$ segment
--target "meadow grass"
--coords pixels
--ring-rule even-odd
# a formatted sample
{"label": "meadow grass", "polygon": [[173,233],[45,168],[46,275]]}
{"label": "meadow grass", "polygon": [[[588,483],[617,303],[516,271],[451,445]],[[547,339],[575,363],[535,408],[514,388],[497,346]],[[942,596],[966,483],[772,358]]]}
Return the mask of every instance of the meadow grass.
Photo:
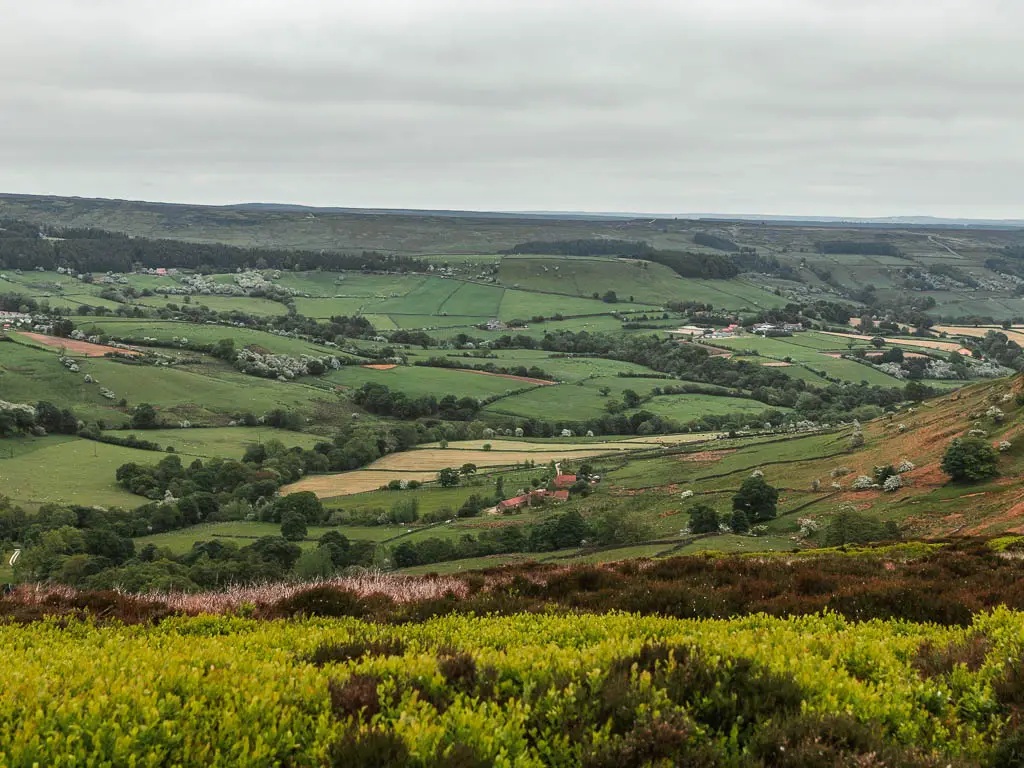
{"label": "meadow grass", "polygon": [[[160,453],[116,446],[76,438],[48,437],[17,440],[6,440],[0,443],[0,489],[16,503],[31,509],[47,503],[94,505],[109,507],[116,506],[128,508],[137,506],[145,500],[118,487],[115,476],[117,468],[126,463],[152,464],[163,457]],[[15,445],[13,459],[2,449],[8,449]]]}

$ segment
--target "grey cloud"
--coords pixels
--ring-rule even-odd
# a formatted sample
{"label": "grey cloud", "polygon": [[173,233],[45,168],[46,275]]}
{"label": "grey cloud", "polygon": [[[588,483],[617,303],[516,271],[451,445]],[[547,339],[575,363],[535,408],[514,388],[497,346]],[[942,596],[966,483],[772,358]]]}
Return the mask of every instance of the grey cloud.
{"label": "grey cloud", "polygon": [[268,200],[326,204],[438,208],[717,211],[866,215],[905,214],[1019,216],[1024,199],[1019,183],[1024,157],[1018,135],[1023,120],[1024,8],[1008,0],[758,0],[616,1],[379,0],[375,2],[188,0],[184,2],[39,0],[13,7],[0,40],[0,190],[210,202]]}

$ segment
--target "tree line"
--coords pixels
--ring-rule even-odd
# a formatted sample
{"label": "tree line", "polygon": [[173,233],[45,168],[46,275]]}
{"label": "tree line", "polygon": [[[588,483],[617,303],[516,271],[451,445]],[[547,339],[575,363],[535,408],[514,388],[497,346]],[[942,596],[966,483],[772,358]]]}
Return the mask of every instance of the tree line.
{"label": "tree line", "polygon": [[405,271],[424,272],[428,267],[426,262],[410,257],[371,252],[351,253],[263,248],[246,248],[223,244],[194,243],[177,240],[137,237],[104,230],[42,226],[19,221],[1,220],[0,225],[0,268],[29,270],[41,267],[49,271],[60,267],[71,268],[79,272],[129,272],[138,267],[188,269],[206,273],[234,271],[238,268],[297,270],[325,269],[334,270]]}

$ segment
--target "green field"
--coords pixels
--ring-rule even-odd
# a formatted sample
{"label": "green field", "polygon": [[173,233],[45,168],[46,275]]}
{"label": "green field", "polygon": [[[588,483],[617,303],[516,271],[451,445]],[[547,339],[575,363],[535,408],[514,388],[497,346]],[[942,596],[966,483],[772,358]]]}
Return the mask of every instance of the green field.
{"label": "green field", "polygon": [[[551,420],[580,421],[598,418],[607,414],[606,404],[611,400],[621,399],[623,391],[629,389],[644,397],[654,389],[673,382],[659,379],[631,378],[612,376],[599,376],[569,384],[562,384],[555,387],[543,387],[509,397],[486,406],[485,412]],[[640,408],[672,418],[685,415],[684,423],[702,415],[762,411],[768,408],[762,403],[746,399],[705,395],[673,395],[657,397],[641,404]],[[600,390],[606,387],[610,390],[607,396],[602,395]]]}
{"label": "green field", "polygon": [[825,353],[847,354],[854,348],[869,348],[866,343],[818,334],[809,331],[789,337],[764,337],[753,335],[722,339],[714,339],[710,344],[744,353],[753,350],[765,359],[761,361],[756,357],[744,358],[754,362],[783,361],[787,359],[792,362],[793,366],[776,368],[781,372],[796,378],[801,378],[813,384],[824,385],[829,383],[816,374],[822,370],[828,376],[846,381],[861,382],[886,387],[902,386],[903,382],[870,366],[848,360],[831,357]]}
{"label": "green field", "polygon": [[682,424],[699,419],[706,415],[744,414],[752,417],[771,408],[764,403],[744,398],[722,397],[699,394],[683,394],[681,395],[668,395],[656,397],[642,405],[643,409]]}
{"label": "green field", "polygon": [[[103,358],[79,359],[80,372],[74,374],[59,363],[57,350],[40,349],[17,343],[6,343],[0,346],[0,392],[12,401],[33,403],[45,398],[60,407],[71,407],[82,418],[118,424],[127,422],[127,414],[115,404],[123,397],[131,408],[145,401],[165,412],[165,417],[174,421],[187,419],[196,424],[226,423],[231,414],[246,410],[260,415],[277,407],[310,410],[318,400],[333,400],[334,395],[299,382],[282,382],[245,375],[224,364],[213,360],[197,366],[159,367],[147,365],[134,365]],[[105,387],[116,393],[114,402],[99,395],[100,387]],[[83,378],[90,374],[96,382],[88,385]]]}
{"label": "green field", "polygon": [[231,338],[237,348],[257,346],[276,354],[285,354],[294,356],[334,354],[343,357],[349,357],[345,353],[301,340],[252,329],[231,326],[205,325],[176,321],[112,318],[80,321],[80,327],[90,335],[95,332],[118,338],[130,343],[144,344],[143,339],[148,337],[169,343],[176,338],[186,338],[192,343],[213,344],[222,339]]}
{"label": "green field", "polygon": [[[278,537],[281,532],[280,525],[273,523],[240,521],[236,522],[205,523],[180,530],[134,538],[137,549],[151,544],[161,549],[165,548],[176,554],[188,552],[196,542],[215,540],[233,543],[240,547],[247,546],[260,537]],[[403,533],[406,529],[398,526],[352,526],[336,527],[310,526],[305,540],[298,543],[304,548],[314,548],[320,536],[329,531],[339,531],[351,540],[383,541]]]}
{"label": "green field", "polygon": [[[309,449],[322,439],[313,435],[260,426],[256,427],[223,427],[180,429],[158,429],[133,432],[140,438],[155,442],[162,447],[173,446],[177,453],[190,456],[205,457],[217,456],[240,459],[249,446],[274,440],[279,441],[289,448],[296,446]],[[118,430],[105,433],[117,437],[124,437],[128,432]]]}
{"label": "green field", "polygon": [[118,466],[130,462],[145,464],[154,463],[163,457],[159,453],[128,448],[69,437],[8,439],[0,442],[0,490],[16,503],[32,509],[46,503],[77,504],[132,508],[145,501],[116,486],[115,475]]}
{"label": "green field", "polygon": [[440,399],[448,394],[481,398],[535,386],[529,383],[487,374],[421,366],[400,366],[387,370],[370,369],[359,366],[347,366],[327,374],[324,379],[334,385],[355,389],[366,383],[379,383],[413,397],[433,395]]}
{"label": "green field", "polygon": [[630,296],[637,302],[660,306],[669,301],[696,301],[709,303],[718,308],[759,308],[781,306],[786,302],[773,294],[747,282],[682,278],[663,265],[633,260],[547,256],[507,256],[502,259],[499,276],[503,284],[510,287],[583,296],[602,295],[610,289],[615,290],[620,301],[628,301]]}
{"label": "green field", "polygon": [[[255,315],[279,315],[287,313],[287,309],[284,304],[261,298],[225,296],[200,295],[191,297],[191,304],[197,306],[205,306],[215,312],[231,312],[235,311]],[[181,305],[185,297],[179,296],[156,296],[137,299],[135,303],[158,308],[163,307],[170,303]]]}

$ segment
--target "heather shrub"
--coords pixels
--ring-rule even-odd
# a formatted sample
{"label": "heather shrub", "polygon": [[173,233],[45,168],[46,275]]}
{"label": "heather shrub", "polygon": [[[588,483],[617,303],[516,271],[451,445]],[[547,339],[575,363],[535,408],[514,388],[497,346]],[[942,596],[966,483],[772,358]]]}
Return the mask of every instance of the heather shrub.
{"label": "heather shrub", "polygon": [[947,757],[923,755],[910,748],[887,744],[883,738],[886,728],[882,723],[861,722],[848,715],[819,715],[811,714],[785,720],[779,723],[771,722],[757,730],[749,746],[749,754],[756,761],[753,765],[777,768],[861,768],[890,766],[902,768],[954,768],[966,764],[951,760]]}
{"label": "heather shrub", "polygon": [[992,683],[992,688],[995,699],[1003,707],[1010,710],[1018,711],[1024,708],[1024,659],[1017,657],[1008,660],[1001,673]]}
{"label": "heather shrub", "polygon": [[355,640],[343,643],[324,643],[320,645],[303,659],[317,666],[322,666],[329,663],[341,663],[360,659],[370,656],[402,656],[405,652],[405,644],[399,640],[386,639],[374,641],[365,641]]}
{"label": "heather shrub", "polygon": [[725,736],[735,731],[741,739],[748,736],[753,725],[763,719],[799,711],[804,695],[803,689],[790,677],[762,668],[745,658],[726,659],[714,663],[702,650],[685,646],[667,646],[662,643],[646,646],[639,652],[616,663],[614,669],[629,669],[635,664],[638,670],[652,673],[652,682],[655,687],[664,689],[671,702],[684,707],[696,721]]}
{"label": "heather shrub", "polygon": [[988,638],[979,634],[972,634],[962,643],[950,643],[944,646],[927,641],[920,646],[911,663],[923,677],[933,677],[941,675],[949,675],[957,665],[963,665],[969,672],[975,672],[982,667],[991,648],[991,644]]}
{"label": "heather shrub", "polygon": [[647,713],[626,733],[588,747],[584,752],[581,763],[585,768],[637,768],[654,765],[684,765],[693,768],[714,768],[723,764],[726,755],[700,737],[693,723],[684,713],[677,711],[668,711],[657,714]]}
{"label": "heather shrub", "polygon": [[332,713],[339,719],[353,718],[361,715],[366,722],[380,711],[380,702],[378,692],[378,686],[381,681],[377,676],[366,674],[354,674],[341,683],[335,680],[329,681],[329,693]]}
{"label": "heather shrub", "polygon": [[364,617],[370,613],[370,607],[367,602],[354,593],[328,586],[320,586],[304,590],[275,603],[272,609],[273,615],[294,616],[302,615],[311,616],[336,617],[345,616]]}
{"label": "heather shrub", "polygon": [[472,656],[467,653],[455,653],[442,656],[439,662],[439,669],[447,684],[455,690],[466,693],[471,692],[475,685],[477,676],[477,669],[475,661]]}
{"label": "heather shrub", "polygon": [[406,768],[410,763],[409,749],[403,740],[394,733],[377,729],[373,729],[366,731],[348,731],[330,747],[328,759],[330,766],[338,768],[353,768],[357,766],[374,766],[374,768]]}

